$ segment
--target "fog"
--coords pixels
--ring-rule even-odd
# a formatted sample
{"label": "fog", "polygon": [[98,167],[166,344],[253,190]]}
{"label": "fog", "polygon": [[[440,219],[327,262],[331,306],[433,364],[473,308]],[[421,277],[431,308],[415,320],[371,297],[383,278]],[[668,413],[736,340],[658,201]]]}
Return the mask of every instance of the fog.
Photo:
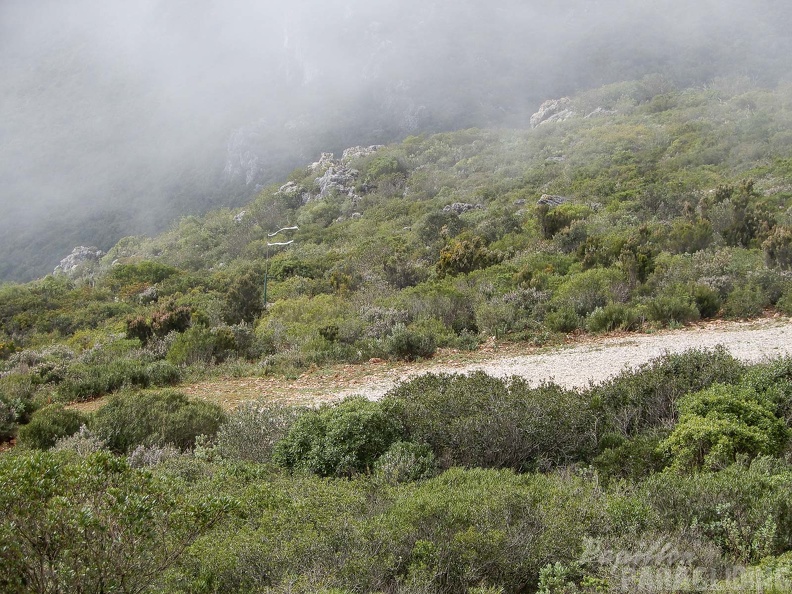
{"label": "fog", "polygon": [[656,74],[677,85],[700,85],[718,76],[742,76],[766,86],[788,79],[792,6],[787,0],[654,1],[576,0],[565,1],[381,0],[125,0],[0,0],[0,278],[26,279],[49,272],[74,245],[96,245],[107,250],[120,236],[158,232],[179,216],[222,206],[240,206],[265,185],[282,180],[291,169],[316,159],[321,151],[338,151],[350,145],[394,142],[411,134],[478,126],[524,126],[541,101],[612,82]]}

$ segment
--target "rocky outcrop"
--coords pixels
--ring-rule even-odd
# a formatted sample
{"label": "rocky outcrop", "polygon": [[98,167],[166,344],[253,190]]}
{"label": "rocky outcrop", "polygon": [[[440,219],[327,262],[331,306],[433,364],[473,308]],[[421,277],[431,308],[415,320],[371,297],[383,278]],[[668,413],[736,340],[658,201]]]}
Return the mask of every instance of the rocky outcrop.
{"label": "rocky outcrop", "polygon": [[556,207],[569,201],[570,198],[558,195],[543,194],[537,202],[537,205],[546,205],[551,208]]}
{"label": "rocky outcrop", "polygon": [[[360,174],[358,170],[351,168],[348,164],[356,159],[370,155],[380,149],[382,145],[373,145],[368,147],[355,146],[344,150],[341,160],[336,160],[333,153],[323,153],[318,161],[311,165],[311,170],[323,174],[315,179],[315,185],[319,191],[318,195],[303,197],[304,203],[314,199],[323,199],[332,194],[345,195],[357,202],[360,198],[355,191],[355,184]],[[298,191],[299,188],[289,188],[289,191]],[[284,191],[288,184],[279,191]]]}
{"label": "rocky outcrop", "polygon": [[453,212],[458,215],[462,214],[471,210],[482,209],[483,205],[477,204],[463,203],[457,202],[449,205],[446,205],[443,209],[444,212]]}
{"label": "rocky outcrop", "polygon": [[300,200],[303,205],[308,203],[312,197],[310,193],[306,189],[294,182],[290,181],[280,187],[277,193],[279,195],[289,199],[293,199],[299,196]]}
{"label": "rocky outcrop", "polygon": [[572,110],[571,101],[567,96],[563,98],[545,101],[539,108],[539,110],[530,117],[530,126],[534,128],[542,124],[554,122],[558,122],[566,120],[576,115],[576,112]]}
{"label": "rocky outcrop", "polygon": [[78,246],[73,249],[72,253],[61,260],[59,265],[54,270],[54,274],[64,274],[72,276],[76,275],[90,263],[98,262],[101,257],[106,253],[94,246],[89,247],[83,246]]}
{"label": "rocky outcrop", "polygon": [[310,168],[312,172],[324,171],[336,164],[333,153],[322,153],[319,160],[311,165]]}
{"label": "rocky outcrop", "polygon": [[328,168],[321,177],[316,178],[315,183],[319,190],[318,198],[322,199],[333,193],[345,195],[355,199],[354,184],[360,173],[356,170],[342,165],[337,167],[335,165]]}
{"label": "rocky outcrop", "polygon": [[595,117],[614,115],[618,112],[615,110],[607,109],[602,107],[597,107],[596,109],[586,115],[584,119],[589,119]]}
{"label": "rocky outcrop", "polygon": [[372,145],[367,147],[357,146],[348,148],[343,151],[341,160],[343,163],[347,163],[353,160],[368,156],[372,154],[383,147],[385,145]]}

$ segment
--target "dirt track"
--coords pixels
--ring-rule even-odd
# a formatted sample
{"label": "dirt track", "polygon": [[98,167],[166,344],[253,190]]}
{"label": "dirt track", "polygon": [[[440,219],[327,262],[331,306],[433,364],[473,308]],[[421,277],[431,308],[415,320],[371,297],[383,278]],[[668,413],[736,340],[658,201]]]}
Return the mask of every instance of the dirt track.
{"label": "dirt track", "polygon": [[229,408],[243,400],[262,399],[315,404],[357,394],[373,399],[380,398],[398,382],[423,373],[468,373],[478,369],[495,376],[521,375],[533,383],[550,380],[568,387],[580,387],[606,379],[627,367],[634,367],[669,352],[678,352],[697,347],[712,347],[722,344],[736,357],[747,362],[755,362],[792,354],[792,320],[785,318],[767,318],[750,322],[717,322],[676,330],[647,334],[629,334],[605,337],[585,337],[563,346],[545,349],[515,345],[497,347],[491,343],[474,353],[443,352],[432,360],[414,364],[377,362],[358,365],[341,365],[309,371],[293,381],[280,378],[251,378],[214,380],[186,387],[186,391],[196,397],[220,403]]}

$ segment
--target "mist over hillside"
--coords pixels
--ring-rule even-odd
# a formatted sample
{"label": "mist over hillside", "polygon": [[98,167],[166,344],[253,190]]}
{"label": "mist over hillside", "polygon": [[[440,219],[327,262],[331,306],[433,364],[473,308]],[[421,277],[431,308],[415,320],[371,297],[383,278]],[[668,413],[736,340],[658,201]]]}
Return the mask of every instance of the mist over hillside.
{"label": "mist over hillside", "polygon": [[0,5],[0,233],[0,279],[24,280],[49,272],[74,245],[96,245],[107,250],[123,235],[155,233],[181,215],[242,204],[266,185],[280,180],[292,169],[314,160],[321,151],[338,151],[350,145],[392,142],[414,134],[478,126],[524,127],[541,101],[612,82],[652,75],[667,86],[701,85],[720,76],[744,77],[766,87],[789,79],[791,6],[780,0],[758,0],[634,2],[575,0],[560,5],[512,0],[493,3],[445,0],[284,2],[244,0],[142,0],[135,2],[84,0],[7,0]]}

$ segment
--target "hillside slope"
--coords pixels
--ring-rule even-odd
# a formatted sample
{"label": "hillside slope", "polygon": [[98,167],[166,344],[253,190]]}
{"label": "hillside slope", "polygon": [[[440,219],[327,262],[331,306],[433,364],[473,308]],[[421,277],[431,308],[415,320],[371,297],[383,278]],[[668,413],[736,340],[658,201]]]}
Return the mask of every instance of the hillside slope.
{"label": "hillside slope", "polygon": [[662,78],[651,77],[545,103],[533,118],[533,128],[514,130],[471,130],[410,138],[392,146],[357,147],[335,157],[327,154],[262,192],[242,210],[218,210],[201,217],[188,217],[159,237],[126,237],[101,258],[77,263],[66,272],[28,284],[0,286],[1,383],[9,385],[6,417],[12,427],[41,402],[87,400],[123,387],[166,385],[192,375],[221,374],[231,366],[240,375],[297,374],[311,365],[429,357],[439,348],[471,349],[490,336],[542,346],[568,333],[676,327],[700,319],[758,317],[769,307],[792,314],[792,181],[792,88],[760,89],[741,79],[721,80],[704,88],[676,89]]}

